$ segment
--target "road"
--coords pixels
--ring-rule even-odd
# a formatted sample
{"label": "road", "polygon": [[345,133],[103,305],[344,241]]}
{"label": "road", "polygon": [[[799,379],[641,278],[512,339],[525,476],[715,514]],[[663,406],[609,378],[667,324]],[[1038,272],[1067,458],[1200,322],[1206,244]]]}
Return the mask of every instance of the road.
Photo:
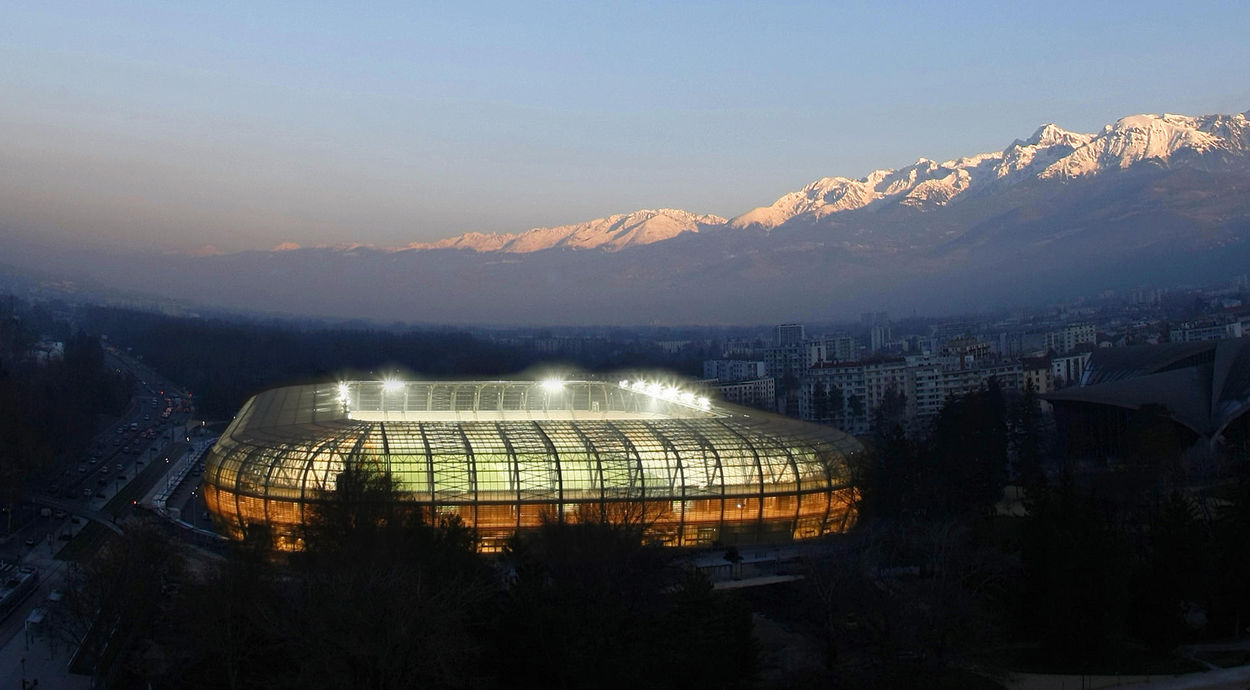
{"label": "road", "polygon": [[[47,594],[64,586],[64,577],[72,561],[90,558],[103,541],[104,530],[121,531],[117,523],[131,514],[138,499],[160,480],[187,448],[188,437],[204,433],[198,422],[191,421],[190,395],[132,357],[113,348],[106,349],[106,364],[132,375],[136,384],[124,415],[102,429],[91,442],[84,458],[68,459],[26,482],[27,503],[4,515],[0,527],[0,560],[38,568],[41,576],[40,587],[0,623],[0,688],[23,687],[26,680],[40,679],[40,687],[90,687],[90,678],[66,673],[69,650],[39,635],[25,634],[27,618],[34,609],[56,607]],[[198,493],[198,475],[188,488],[184,506],[193,506]],[[189,509],[188,515],[202,515],[202,510]]]}

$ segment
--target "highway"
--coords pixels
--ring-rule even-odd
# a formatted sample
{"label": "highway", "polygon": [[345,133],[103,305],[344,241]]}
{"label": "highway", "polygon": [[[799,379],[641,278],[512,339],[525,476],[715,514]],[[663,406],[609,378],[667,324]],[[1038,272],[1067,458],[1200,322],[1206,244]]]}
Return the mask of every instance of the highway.
{"label": "highway", "polygon": [[[0,561],[38,568],[41,578],[39,588],[0,622],[0,688],[23,687],[26,680],[41,679],[41,687],[90,687],[90,677],[69,675],[65,669],[70,651],[42,636],[25,634],[27,617],[38,608],[48,609],[58,604],[48,596],[63,586],[63,578],[71,563],[89,559],[104,542],[108,532],[121,533],[120,523],[134,512],[139,501],[162,481],[190,446],[188,441],[203,437],[204,428],[192,419],[191,396],[130,355],[107,347],[106,364],[133,376],[135,384],[130,402],[123,415],[97,432],[83,458],[70,458],[27,481],[25,491],[26,503],[0,522]],[[203,508],[195,509],[200,476],[191,474],[179,489],[178,505],[191,517],[202,516]]]}

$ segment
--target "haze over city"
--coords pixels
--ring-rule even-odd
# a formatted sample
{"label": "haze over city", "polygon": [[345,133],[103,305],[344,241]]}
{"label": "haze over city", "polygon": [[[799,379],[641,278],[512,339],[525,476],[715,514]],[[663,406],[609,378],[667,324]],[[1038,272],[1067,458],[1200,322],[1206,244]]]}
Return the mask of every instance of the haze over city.
{"label": "haze over city", "polygon": [[267,5],[6,2],[0,29],[0,167],[0,235],[48,245],[149,251],[226,252],[299,244],[402,246],[474,232],[521,232],[531,227],[564,225],[641,209],[674,208],[731,218],[824,176],[860,177],[874,169],[995,151],[1048,122],[1085,133],[1133,113],[1237,113],[1250,105],[1244,73],[1250,7],[1242,3],[1063,3],[1034,8],[1007,3],[874,5],[700,3],[554,4],[476,3],[459,7],[408,4],[287,6]]}
{"label": "haze over city", "polygon": [[231,689],[793,688],[1028,690],[1061,687],[1248,687],[1250,675],[1250,171],[1250,3],[1243,2],[559,3],[18,2],[0,8],[0,688]]}

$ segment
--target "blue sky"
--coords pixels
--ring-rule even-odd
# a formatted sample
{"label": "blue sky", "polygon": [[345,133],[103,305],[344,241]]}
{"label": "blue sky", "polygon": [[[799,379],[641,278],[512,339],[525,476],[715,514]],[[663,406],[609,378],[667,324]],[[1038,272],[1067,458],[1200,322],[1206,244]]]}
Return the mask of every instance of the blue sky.
{"label": "blue sky", "polygon": [[7,1],[0,15],[0,232],[56,243],[165,250],[268,248],[283,242],[400,245],[475,231],[518,231],[646,208],[672,207],[733,217],[825,175],[862,176],[872,169],[999,149],[1048,121],[1082,132],[1138,112],[1229,113],[1250,109],[1250,3],[891,3],[490,3],[474,4],[241,2],[68,3]]}

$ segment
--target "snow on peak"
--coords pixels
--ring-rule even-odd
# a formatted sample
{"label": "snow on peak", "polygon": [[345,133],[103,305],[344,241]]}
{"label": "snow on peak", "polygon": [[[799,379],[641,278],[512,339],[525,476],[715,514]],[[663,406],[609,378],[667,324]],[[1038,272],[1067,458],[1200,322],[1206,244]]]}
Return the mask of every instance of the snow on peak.
{"label": "snow on peak", "polygon": [[1179,115],[1136,115],[1123,118],[1096,134],[1072,132],[1051,123],[1042,125],[1028,139],[1015,141],[1003,151],[984,153],[939,163],[921,157],[913,165],[898,169],[876,170],[857,180],[841,177],[823,178],[783,196],[770,205],[757,208],[729,221],[735,227],[757,226],[771,229],[799,215],[820,218],[837,213],[894,203],[921,209],[953,203],[967,192],[1011,185],[1030,179],[1070,179],[1107,170],[1125,168],[1147,159],[1167,159],[1182,150],[1198,154],[1219,150],[1240,153],[1250,152],[1250,112],[1237,114],[1194,117]]}
{"label": "snow on peak", "polygon": [[533,228],[525,232],[496,234],[470,233],[440,241],[407,245],[411,249],[451,248],[522,253],[558,247],[615,251],[630,246],[663,241],[684,233],[717,226],[774,228],[800,215],[818,219],[835,214],[896,204],[920,210],[956,203],[970,193],[977,194],[1034,179],[1066,180],[1128,167],[1147,159],[1165,160],[1180,151],[1198,154],[1219,151],[1241,154],[1250,153],[1250,110],[1240,114],[1200,116],[1142,114],[1124,117],[1095,134],[1072,132],[1051,123],[1042,125],[1026,140],[1016,140],[1004,149],[941,162],[921,157],[908,167],[874,170],[861,178],[824,177],[731,220],[674,209],[642,210],[569,225]]}
{"label": "snow on peak", "polygon": [[1245,120],[1243,116],[1238,129],[1237,117],[1220,116],[1201,118],[1169,114],[1140,114],[1122,118],[1113,124],[1108,125],[1085,145],[1047,167],[1039,176],[1044,179],[1071,179],[1095,174],[1108,169],[1123,169],[1148,159],[1166,161],[1175,153],[1182,150],[1200,154],[1219,149],[1239,151],[1244,149]]}
{"label": "snow on peak", "polygon": [[875,170],[859,180],[842,177],[823,178],[807,185],[801,190],[784,195],[769,206],[756,208],[729,221],[732,227],[756,226],[766,228],[775,227],[798,215],[805,214],[820,218],[836,213],[863,208],[888,199],[896,199],[910,206],[919,207],[944,204],[971,186],[972,176],[970,170],[979,167],[988,157],[997,160],[998,152],[941,163],[921,157],[912,165],[897,169]]}
{"label": "snow on peak", "polygon": [[1065,130],[1053,123],[1048,123],[1038,128],[1022,145],[1046,148],[1058,145],[1076,148],[1085,144],[1090,140],[1091,136],[1086,134],[1076,133]]}
{"label": "snow on peak", "polygon": [[677,209],[645,209],[626,214],[620,214],[564,226],[532,228],[522,233],[471,233],[431,243],[411,243],[406,249],[462,248],[482,252],[501,251],[509,253],[526,253],[557,247],[580,249],[600,248],[611,251],[666,240],[686,232],[698,232],[701,227],[723,225],[728,221],[718,216],[693,213]]}

